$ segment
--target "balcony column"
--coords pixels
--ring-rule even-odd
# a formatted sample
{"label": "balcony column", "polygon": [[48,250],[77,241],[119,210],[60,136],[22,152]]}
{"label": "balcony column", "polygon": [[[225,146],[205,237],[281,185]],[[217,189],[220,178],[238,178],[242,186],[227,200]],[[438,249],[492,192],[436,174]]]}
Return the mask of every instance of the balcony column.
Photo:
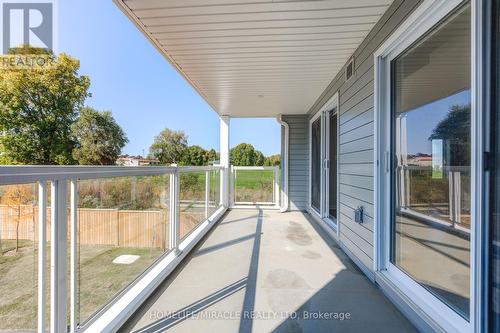
{"label": "balcony column", "polygon": [[229,185],[230,163],[230,155],[229,157],[230,147],[229,139],[230,131],[230,116],[220,116],[220,164],[224,169],[221,175],[221,192],[221,202],[225,207],[229,207],[230,202],[229,198],[230,196]]}

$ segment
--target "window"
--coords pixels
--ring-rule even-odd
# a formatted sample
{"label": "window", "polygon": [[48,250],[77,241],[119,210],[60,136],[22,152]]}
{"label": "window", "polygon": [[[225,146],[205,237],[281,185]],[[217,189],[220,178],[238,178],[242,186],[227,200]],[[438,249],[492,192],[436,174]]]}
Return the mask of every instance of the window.
{"label": "window", "polygon": [[470,5],[466,5],[453,12],[416,42],[393,59],[390,64],[391,92],[390,137],[390,191],[391,197],[390,262],[465,318],[469,319],[470,297],[470,247],[471,201],[471,21]]}
{"label": "window", "polygon": [[321,172],[322,168],[321,145],[321,117],[319,117],[311,124],[311,207],[320,213],[321,207],[320,203],[321,201]]}
{"label": "window", "polygon": [[328,147],[329,145],[328,154],[329,163],[328,180],[328,217],[332,220],[337,220],[337,114],[336,109],[330,110],[328,116],[329,120],[329,138]]}

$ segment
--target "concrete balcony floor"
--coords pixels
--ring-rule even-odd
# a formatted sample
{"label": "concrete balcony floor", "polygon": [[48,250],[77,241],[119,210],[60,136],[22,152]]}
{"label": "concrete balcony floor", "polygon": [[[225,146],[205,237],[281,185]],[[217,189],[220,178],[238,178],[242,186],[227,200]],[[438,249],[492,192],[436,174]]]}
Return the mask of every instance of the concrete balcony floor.
{"label": "concrete balcony floor", "polygon": [[[305,214],[298,212],[282,213],[255,209],[251,210],[233,210],[228,212],[176,270],[152,295],[122,328],[121,332],[313,332],[415,332],[414,327],[356,267],[337,245]],[[309,317],[327,314],[335,318],[314,320]],[[342,314],[349,314],[351,318],[341,320]]]}

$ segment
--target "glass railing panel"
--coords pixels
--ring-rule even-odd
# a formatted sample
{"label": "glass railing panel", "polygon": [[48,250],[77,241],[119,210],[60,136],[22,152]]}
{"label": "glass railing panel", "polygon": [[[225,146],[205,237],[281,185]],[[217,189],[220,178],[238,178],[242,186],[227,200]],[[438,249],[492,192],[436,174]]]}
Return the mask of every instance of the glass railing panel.
{"label": "glass railing panel", "polygon": [[205,205],[206,171],[186,171],[179,174],[180,184],[179,202],[180,206],[179,212],[180,224],[180,239],[183,239],[205,220]]}
{"label": "glass railing panel", "polygon": [[235,167],[233,171],[234,178],[233,182],[234,186],[234,196],[235,204],[259,204],[270,205],[275,204],[275,193],[276,189],[275,184],[275,169],[240,169]]}
{"label": "glass railing panel", "polygon": [[124,177],[84,180],[78,182],[78,291],[77,296],[78,322],[83,323],[149,268],[156,260],[169,250],[169,175],[159,176]]}
{"label": "glass railing panel", "polygon": [[220,186],[221,174],[220,170],[209,171],[209,178],[210,185],[209,206],[209,215],[213,213],[216,209],[217,210],[221,203],[220,202]]}
{"label": "glass railing panel", "polygon": [[37,184],[17,184],[0,186],[0,331],[33,331],[37,329],[38,261],[38,209]]}

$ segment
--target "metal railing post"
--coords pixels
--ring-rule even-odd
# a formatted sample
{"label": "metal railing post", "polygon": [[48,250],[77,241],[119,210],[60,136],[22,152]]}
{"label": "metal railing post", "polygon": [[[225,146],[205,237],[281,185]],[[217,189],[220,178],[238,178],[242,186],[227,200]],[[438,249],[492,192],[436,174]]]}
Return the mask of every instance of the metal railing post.
{"label": "metal railing post", "polygon": [[205,171],[205,218],[208,219],[209,215],[209,209],[210,191],[210,171],[206,170],[208,171]]}
{"label": "metal railing post", "polygon": [[70,290],[71,294],[70,301],[70,333],[76,333],[78,324],[77,313],[77,263],[78,256],[77,258],[78,222],[77,216],[78,212],[78,204],[77,179],[71,179],[70,184],[70,230],[71,228],[70,237]]}
{"label": "metal railing post", "polygon": [[274,172],[274,183],[275,181],[274,198],[275,204],[278,208],[280,205],[280,199],[279,192],[280,194],[279,180],[279,168],[277,167],[275,167]]}
{"label": "metal railing post", "polygon": [[53,180],[51,183],[51,261],[50,265],[51,273],[51,279],[50,283],[51,287],[50,330],[51,333],[58,333],[67,331],[67,273],[67,215],[67,182],[64,180]]}
{"label": "metal railing post", "polygon": [[233,207],[235,205],[236,199],[236,175],[237,171],[235,169],[233,165],[231,165],[229,170],[228,171],[229,177],[228,198],[229,207]]}
{"label": "metal railing post", "polygon": [[38,309],[37,313],[38,317],[38,332],[41,333],[45,332],[46,320],[45,321],[46,313],[46,243],[47,239],[46,234],[47,202],[47,193],[46,182],[42,181],[38,183],[38,190],[39,194],[38,199],[38,207],[39,205],[38,218]]}
{"label": "metal railing post", "polygon": [[180,225],[179,216],[180,218],[179,193],[179,175],[178,170],[170,174],[170,214],[169,218],[170,226],[170,231],[169,238],[170,246],[175,252],[179,252],[178,245],[179,245]]}

